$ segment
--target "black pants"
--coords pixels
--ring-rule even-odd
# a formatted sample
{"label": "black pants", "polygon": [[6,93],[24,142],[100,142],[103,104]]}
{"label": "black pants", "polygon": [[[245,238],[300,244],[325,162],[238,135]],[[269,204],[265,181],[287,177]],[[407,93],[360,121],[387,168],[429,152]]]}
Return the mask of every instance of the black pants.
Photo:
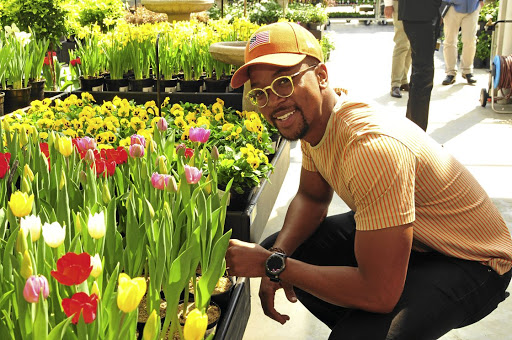
{"label": "black pants", "polygon": [[[424,339],[436,339],[453,329],[469,325],[483,318],[496,308],[499,303],[505,299],[507,288],[511,278],[511,271],[501,276],[488,267],[478,263],[445,256],[439,253],[421,253],[412,251],[410,259],[404,290],[394,310],[387,314],[372,313],[360,310],[343,308],[323,301],[295,287],[296,295],[306,308],[319,319],[332,329],[329,339],[366,339],[370,340],[389,339],[419,340]],[[352,212],[326,218],[317,231],[302,245],[295,252],[292,257],[311,264],[328,266],[339,265],[357,266],[354,254],[355,223]],[[275,241],[277,233],[264,240],[262,246],[269,248]]]}
{"label": "black pants", "polygon": [[427,130],[429,111],[429,105],[433,86],[434,68],[434,54],[436,42],[439,35],[439,18],[436,18],[432,21],[403,21],[404,30],[410,42],[411,49],[412,67],[410,82],[409,98],[407,106],[406,117],[414,122],[425,131]]}

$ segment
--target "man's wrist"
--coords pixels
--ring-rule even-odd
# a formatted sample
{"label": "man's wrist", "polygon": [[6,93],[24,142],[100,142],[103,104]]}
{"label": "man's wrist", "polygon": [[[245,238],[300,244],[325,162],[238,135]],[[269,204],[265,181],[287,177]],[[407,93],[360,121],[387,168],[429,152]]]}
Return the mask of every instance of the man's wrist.
{"label": "man's wrist", "polygon": [[274,247],[269,248],[269,251],[273,252],[277,252],[281,253],[285,255],[288,255],[282,248],[273,246]]}

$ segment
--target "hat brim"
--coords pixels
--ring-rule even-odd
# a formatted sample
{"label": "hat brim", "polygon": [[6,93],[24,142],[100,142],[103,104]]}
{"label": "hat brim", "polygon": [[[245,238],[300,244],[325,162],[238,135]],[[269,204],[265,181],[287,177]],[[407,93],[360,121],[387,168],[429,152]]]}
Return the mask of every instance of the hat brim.
{"label": "hat brim", "polygon": [[289,67],[294,66],[304,60],[306,56],[305,54],[289,53],[275,53],[261,56],[254,59],[247,63],[246,63],[235,72],[231,80],[231,85],[233,88],[237,88],[245,84],[246,81],[249,80],[249,68],[254,65],[263,64],[285,67]]}

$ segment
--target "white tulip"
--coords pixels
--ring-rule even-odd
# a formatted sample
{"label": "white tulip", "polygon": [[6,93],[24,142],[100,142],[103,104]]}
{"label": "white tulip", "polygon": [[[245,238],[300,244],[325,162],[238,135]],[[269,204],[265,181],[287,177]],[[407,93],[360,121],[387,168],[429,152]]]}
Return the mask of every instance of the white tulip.
{"label": "white tulip", "polygon": [[105,235],[106,229],[105,220],[103,211],[100,212],[93,215],[89,214],[88,225],[88,231],[90,236],[95,239],[99,239]]}
{"label": "white tulip", "polygon": [[65,227],[60,225],[57,221],[50,224],[46,222],[42,227],[42,232],[45,242],[48,246],[52,248],[56,248],[60,246],[64,241],[66,233]]}
{"label": "white tulip", "polygon": [[42,226],[40,217],[35,215],[28,215],[30,216],[23,217],[21,218],[20,225],[21,229],[25,229],[24,230],[27,235],[30,232],[32,242],[36,242],[40,237],[41,233],[41,226]]}
{"label": "white tulip", "polygon": [[99,254],[95,254],[95,256],[91,256],[91,266],[93,266],[93,268],[90,275],[91,275],[95,278],[96,278],[101,274],[102,270],[102,262],[99,256]]}

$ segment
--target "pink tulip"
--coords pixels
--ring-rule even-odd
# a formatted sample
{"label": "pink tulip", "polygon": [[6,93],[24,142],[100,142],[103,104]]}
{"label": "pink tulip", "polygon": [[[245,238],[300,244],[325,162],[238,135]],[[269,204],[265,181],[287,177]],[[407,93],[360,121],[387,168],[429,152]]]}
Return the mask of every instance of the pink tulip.
{"label": "pink tulip", "polygon": [[154,188],[162,190],[164,190],[169,180],[169,175],[165,175],[159,174],[155,172],[155,173],[152,174],[151,179],[152,184]]}
{"label": "pink tulip", "polygon": [[145,137],[144,136],[135,134],[131,136],[131,145],[135,145],[136,144],[141,145],[145,147],[146,145]]}
{"label": "pink tulip", "polygon": [[30,303],[36,303],[39,301],[39,297],[42,289],[43,296],[45,300],[49,295],[49,288],[47,279],[43,276],[33,276],[28,277],[23,291],[23,295],[26,301]]}
{"label": "pink tulip", "polygon": [[161,117],[157,123],[158,124],[156,124],[159,131],[163,132],[167,130],[168,126],[168,124],[165,118],[163,117]]}
{"label": "pink tulip", "polygon": [[187,183],[191,184],[195,184],[198,183],[201,178],[202,174],[202,171],[194,167],[191,167],[187,165],[185,165],[185,174],[187,182]]}
{"label": "pink tulip", "polygon": [[129,153],[132,158],[140,158],[144,156],[144,146],[140,144],[132,144],[129,148]]}
{"label": "pink tulip", "polygon": [[79,151],[85,152],[88,150],[95,150],[96,148],[96,140],[90,137],[86,136],[85,137],[79,138],[76,139],[76,141]]}
{"label": "pink tulip", "polygon": [[86,162],[86,163],[90,165],[91,164],[95,162],[95,157],[94,153],[92,149],[88,149],[84,157],[84,159]]}
{"label": "pink tulip", "polygon": [[191,127],[189,131],[189,137],[190,141],[195,142],[205,143],[207,142],[210,135],[211,131],[203,128],[197,128]]}

